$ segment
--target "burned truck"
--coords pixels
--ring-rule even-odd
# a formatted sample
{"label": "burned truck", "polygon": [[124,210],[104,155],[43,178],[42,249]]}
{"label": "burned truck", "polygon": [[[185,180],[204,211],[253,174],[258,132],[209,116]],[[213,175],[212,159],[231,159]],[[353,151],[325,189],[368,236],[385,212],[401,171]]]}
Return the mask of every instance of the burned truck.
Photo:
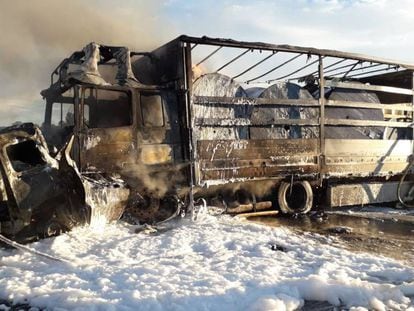
{"label": "burned truck", "polygon": [[[167,218],[181,206],[191,206],[203,197],[209,205],[220,206],[229,211],[242,207],[253,210],[279,208],[286,213],[306,213],[314,206],[334,207],[395,201],[407,192],[411,184],[411,157],[413,150],[413,65],[386,59],[330,50],[202,37],[181,36],[151,52],[131,52],[128,48],[104,46],[93,43],[63,61],[52,73],[50,87],[42,92],[47,104],[43,128],[49,145],[58,148],[73,134],[74,140],[71,155],[82,173],[94,170],[119,173],[131,187],[129,206],[142,221]],[[400,183],[402,174],[407,178]]]}
{"label": "burned truck", "polygon": [[0,237],[5,236],[19,242],[30,242],[38,239],[56,235],[69,230],[76,226],[120,219],[130,192],[123,182],[106,177],[91,172],[80,174],[69,155],[73,141],[71,138],[55,159],[51,156],[44,138],[39,128],[30,123],[0,129]]}

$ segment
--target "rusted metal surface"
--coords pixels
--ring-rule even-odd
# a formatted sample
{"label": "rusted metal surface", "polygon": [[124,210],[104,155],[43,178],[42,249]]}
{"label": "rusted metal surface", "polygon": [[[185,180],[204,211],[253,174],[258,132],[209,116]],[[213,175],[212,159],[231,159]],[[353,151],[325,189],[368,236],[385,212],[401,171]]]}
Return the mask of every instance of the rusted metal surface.
{"label": "rusted metal surface", "polygon": [[[111,221],[119,218],[125,207],[129,192],[122,181],[114,181],[103,177],[97,178],[88,178],[79,174],[76,166],[69,156],[71,143],[64,149],[57,159],[51,157],[44,139],[39,129],[31,124],[24,124],[20,126],[7,128],[0,131],[0,168],[2,180],[6,194],[0,205],[0,233],[19,241],[26,242],[53,235],[69,230],[75,226],[94,222],[98,213],[102,221]],[[100,183],[101,187],[94,187],[94,183]],[[105,200],[106,204],[102,204]]]}
{"label": "rusted metal surface", "polygon": [[343,119],[332,119],[334,118],[329,119],[327,118],[325,122],[325,124],[330,125],[336,125],[334,126],[343,125],[353,126],[364,127],[373,127],[384,126],[404,128],[410,127],[414,126],[412,122],[390,121],[365,120]]}
{"label": "rusted metal surface", "polygon": [[199,141],[197,148],[199,156],[200,184],[209,180],[216,180],[222,183],[226,183],[234,178],[264,178],[279,177],[294,174],[299,174],[309,175],[318,173],[317,161],[318,147],[316,139],[304,139],[300,140],[288,139],[280,139],[276,140],[234,140],[212,141]]}
{"label": "rusted metal surface", "polygon": [[409,162],[409,157],[412,153],[413,145],[411,140],[344,140],[326,139],[326,165],[324,169],[324,173],[329,176],[340,176],[344,177],[359,176],[381,176],[401,174],[407,166]]}
{"label": "rusted metal surface", "polygon": [[[325,123],[326,125],[325,114],[325,105],[326,101],[325,96],[325,90],[324,67],[323,60],[321,56],[319,56],[318,70],[319,80],[319,86],[318,90],[319,92],[318,101],[320,106],[319,109],[320,121],[319,119],[320,126],[319,147],[319,151],[318,158],[319,156],[318,164],[320,173],[323,171],[325,163],[325,155],[326,149],[325,151],[326,146],[325,142],[326,134]],[[323,182],[323,174],[320,174],[320,184],[324,183]]]}
{"label": "rusted metal surface", "polygon": [[334,81],[326,80],[326,85],[330,87],[335,87],[353,89],[364,90],[377,91],[382,92],[399,94],[408,95],[413,95],[413,90],[409,89],[402,88],[396,87],[385,86],[371,85],[355,83],[343,82]]}
{"label": "rusted metal surface", "polygon": [[[195,118],[195,126],[206,127],[218,127],[216,128],[224,127],[231,128],[236,127],[247,126],[268,127],[272,128],[272,125],[294,125],[315,126],[319,125],[318,119],[272,119],[272,115],[270,115],[268,120],[252,120],[249,118],[229,118],[231,117],[223,118],[219,117],[213,118]],[[287,138],[288,134],[284,133],[288,131],[283,128],[284,132],[280,133],[274,131],[269,133],[269,132],[262,133],[258,134],[252,134],[260,139],[273,137],[278,138]],[[225,135],[228,136],[229,130],[225,131]],[[205,138],[214,138],[208,136]],[[224,137],[216,139],[222,139],[226,137]]]}
{"label": "rusted metal surface", "polygon": [[[380,203],[398,201],[397,192],[398,182],[390,182],[386,183],[365,183],[338,185],[328,186],[327,201],[330,207],[338,207],[356,205],[362,205]],[[413,183],[407,183],[402,184],[401,194],[403,195],[407,194]]]}
{"label": "rusted metal surface", "polygon": [[120,170],[122,166],[127,164],[130,160],[130,156],[129,152],[131,144],[133,141],[132,132],[131,128],[125,127],[127,128],[113,129],[88,129],[81,139],[81,144],[82,152],[80,153],[81,167],[83,171],[87,171],[89,167],[94,166],[105,172],[115,172]]}
{"label": "rusted metal surface", "polygon": [[264,106],[268,105],[271,106],[294,106],[315,107],[319,107],[319,104],[317,100],[312,98],[290,99],[288,98],[262,98],[240,97],[231,97],[209,96],[194,96],[194,103],[201,105],[216,105],[221,106],[234,105],[241,105]]}
{"label": "rusted metal surface", "polygon": [[[413,112],[411,114],[411,120],[414,121],[414,72],[412,72],[411,75],[411,87],[413,94],[412,98],[411,96],[411,101],[413,109]],[[414,127],[412,127],[412,136],[414,139]]]}
{"label": "rusted metal surface", "polygon": [[384,109],[388,109],[404,111],[413,111],[413,108],[411,103],[399,103],[383,104],[379,103],[361,102],[354,102],[339,100],[327,100],[325,104],[325,106],[334,107],[339,107],[360,108],[369,108]]}
{"label": "rusted metal surface", "polygon": [[[75,90],[71,101],[61,96],[69,85],[60,86],[55,83],[44,94],[48,99],[47,114],[51,115],[53,103],[72,102],[74,106],[74,146],[72,155],[83,173],[93,168],[105,172],[118,172],[126,179],[139,203],[132,207],[145,219],[150,219],[167,198],[193,203],[193,196],[223,197],[227,190],[234,195],[236,189],[244,189],[249,182],[259,184],[271,181],[268,188],[274,193],[281,180],[305,179],[323,187],[332,177],[344,182],[351,178],[394,177],[402,172],[412,151],[412,105],[413,99],[412,82],[398,71],[405,68],[409,73],[414,69],[413,65],[380,58],[329,50],[241,41],[182,36],[149,53],[134,53],[125,48],[101,46],[98,65],[109,62],[115,57],[118,62],[118,81],[110,81],[110,86],[88,85],[78,80],[71,85]],[[277,83],[260,88],[255,84],[250,91],[246,85],[230,77],[257,84],[262,77]],[[246,67],[229,72],[229,68],[237,61],[254,54],[256,58],[254,62],[245,62]],[[222,55],[220,68],[215,73],[207,70],[218,56]],[[379,74],[388,70],[406,82],[395,84],[390,76]],[[386,109],[401,112],[401,116],[394,120],[382,112]],[[86,52],[72,56],[71,60],[82,66]],[[102,96],[104,89],[109,94],[122,93],[127,95],[111,100]],[[129,84],[124,81],[135,77],[140,84]],[[225,54],[226,50],[238,48],[240,52]],[[126,112],[121,122],[110,123]],[[203,47],[209,47],[208,52],[197,54]],[[375,67],[375,73],[364,70]],[[51,122],[48,116],[45,121],[46,126]],[[359,135],[346,135],[352,132]],[[346,134],[338,136],[341,131]]]}
{"label": "rusted metal surface", "polygon": [[268,201],[263,201],[265,202],[260,202],[255,204],[251,203],[252,204],[241,204],[236,207],[232,208],[228,208],[226,212],[230,214],[250,213],[258,211],[258,212],[267,210],[271,208],[272,206],[272,202]]}
{"label": "rusted metal surface", "polygon": [[237,216],[235,217],[242,218],[247,218],[245,219],[256,217],[267,217],[271,216],[273,217],[278,215],[280,213],[276,210],[272,210],[270,211],[252,212],[248,212],[235,215]]}

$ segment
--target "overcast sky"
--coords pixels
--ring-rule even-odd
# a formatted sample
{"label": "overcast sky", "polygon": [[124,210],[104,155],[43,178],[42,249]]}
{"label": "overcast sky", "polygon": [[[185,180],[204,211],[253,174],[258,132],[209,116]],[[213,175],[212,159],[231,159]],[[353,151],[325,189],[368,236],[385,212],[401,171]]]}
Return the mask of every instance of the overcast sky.
{"label": "overcast sky", "polygon": [[33,1],[15,0],[0,2],[0,26],[3,31],[0,43],[0,125],[10,124],[16,120],[42,122],[44,109],[39,91],[48,86],[51,72],[61,60],[91,41],[106,44],[127,45],[136,50],[150,50],[182,34],[201,36],[221,37],[252,41],[309,46],[350,51],[396,59],[414,63],[414,0],[296,0],[263,0],[259,1],[211,0],[166,0],[154,1],[136,0],[122,1],[96,0],[88,1],[74,0],[70,1],[44,0]]}

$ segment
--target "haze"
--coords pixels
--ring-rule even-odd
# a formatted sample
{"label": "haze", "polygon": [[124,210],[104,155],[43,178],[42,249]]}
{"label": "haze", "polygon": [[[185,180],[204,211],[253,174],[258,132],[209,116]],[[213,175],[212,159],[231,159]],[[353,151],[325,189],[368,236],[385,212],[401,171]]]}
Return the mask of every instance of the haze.
{"label": "haze", "polygon": [[414,62],[413,48],[414,44],[414,20],[411,15],[412,1],[408,0],[361,0],[327,1],[323,0],[237,1],[233,0],[219,1],[209,0],[205,1],[165,0],[155,2],[142,0],[117,2],[105,0],[81,1],[60,1],[46,0],[32,1],[16,0],[12,2],[4,1],[0,3],[0,25],[3,31],[0,47],[0,126],[8,125],[16,121],[31,121],[41,125],[44,111],[43,102],[39,92],[48,86],[51,73],[61,60],[91,41],[111,45],[126,45],[137,51],[151,50],[181,34],[200,36],[223,37],[244,40],[291,44],[356,52]]}

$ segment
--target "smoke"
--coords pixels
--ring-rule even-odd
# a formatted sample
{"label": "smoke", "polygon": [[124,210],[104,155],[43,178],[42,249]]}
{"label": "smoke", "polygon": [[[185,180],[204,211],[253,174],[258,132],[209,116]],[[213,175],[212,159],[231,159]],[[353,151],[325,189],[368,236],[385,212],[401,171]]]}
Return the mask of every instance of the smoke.
{"label": "smoke", "polygon": [[[33,102],[41,100],[40,91],[48,86],[50,82],[50,74],[60,62],[74,51],[82,49],[84,45],[92,41],[103,44],[128,46],[132,50],[142,51],[151,50],[173,37],[171,32],[160,31],[165,28],[171,31],[171,27],[162,27],[167,23],[160,14],[160,4],[155,1],[150,2],[141,0],[130,2],[91,1],[74,0],[70,1],[40,0],[35,2],[29,1],[0,1],[0,26],[2,30],[2,38],[0,42],[0,101],[9,103],[8,107],[0,104],[0,124],[14,122],[17,114],[8,112],[14,110],[13,103],[18,103],[20,108],[18,117],[23,120],[30,118],[34,107]],[[24,102],[25,109],[20,109]],[[40,109],[38,104],[35,109]]]}
{"label": "smoke", "polygon": [[122,175],[127,177],[128,183],[132,188],[139,191],[141,195],[145,195],[156,198],[162,198],[169,192],[174,193],[176,186],[182,184],[186,177],[183,174],[183,169],[186,165],[185,164],[177,165],[173,168],[155,171],[151,171],[148,166],[142,163],[138,163],[128,166],[128,169],[120,168],[120,170]]}

